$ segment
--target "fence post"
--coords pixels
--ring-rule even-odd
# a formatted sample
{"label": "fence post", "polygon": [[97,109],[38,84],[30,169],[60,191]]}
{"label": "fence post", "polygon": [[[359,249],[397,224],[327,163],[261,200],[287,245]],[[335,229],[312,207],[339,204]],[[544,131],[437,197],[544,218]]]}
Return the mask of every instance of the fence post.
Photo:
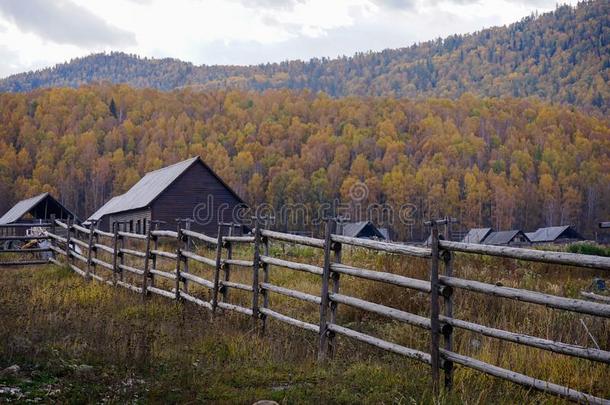
{"label": "fence post", "polygon": [[261,228],[261,223],[258,217],[255,220],[254,250],[253,259],[252,286],[253,290],[252,301],[252,314],[254,321],[254,325],[256,329],[257,324],[257,320],[260,316],[259,311],[259,279],[260,257]]}
{"label": "fence post", "polygon": [[121,250],[125,248],[125,237],[119,235],[119,246],[118,253],[117,253],[119,261],[119,265],[117,269],[118,271],[118,275],[120,280],[123,281],[124,277],[124,271],[122,267],[125,263],[125,257],[122,251]]}
{"label": "fence post", "polygon": [[[159,240],[158,236],[152,235],[153,247],[154,250],[158,250],[159,246]],[[152,263],[152,267],[153,269],[157,269],[157,258],[156,254],[152,254],[151,257]],[[155,278],[154,274],[150,274],[149,279],[150,277],[150,285],[153,286],[155,285]],[[155,230],[159,230],[159,224],[160,226],[161,221],[155,221]],[[151,254],[149,249],[148,255],[149,254]]]}
{"label": "fence post", "polygon": [[152,227],[150,223],[147,231],[145,256],[143,274],[142,287],[142,291],[143,299],[147,294],[148,285],[148,281],[150,276],[149,268],[150,270],[150,264],[151,256],[150,251],[151,249]]}
{"label": "fence post", "polygon": [[324,260],[322,280],[320,312],[319,331],[318,361],[325,361],[328,353],[328,346],[327,313],[329,304],[328,293],[329,289],[330,269],[331,235],[334,222],[332,219],[327,219],[325,226],[324,253]]}
{"label": "fence post", "polygon": [[[330,276],[332,280],[332,290],[334,294],[338,294],[340,286],[340,273],[335,272],[331,272]],[[341,263],[342,244],[338,242],[332,244],[332,248],[334,251],[334,263]],[[335,351],[334,333],[330,333],[328,337],[329,357],[333,358]],[[330,302],[330,307],[331,311],[330,316],[330,323],[334,324],[336,323],[337,309],[338,304],[335,302]]]}
{"label": "fence post", "polygon": [[86,280],[89,281],[91,280],[92,254],[92,253],[94,246],[93,247],[94,243],[93,244],[94,238],[94,220],[91,220],[89,227],[88,248],[87,261],[86,276]]}
{"label": "fence post", "polygon": [[[190,236],[182,234],[182,238],[185,240],[183,246],[185,250],[190,251],[192,247],[192,241]],[[188,273],[189,271],[189,262],[187,257],[183,257],[183,272]],[[185,229],[191,231],[191,224],[192,220],[188,217],[185,221]],[[184,279],[182,280],[183,286],[183,291],[188,294],[188,284],[189,286],[188,280]],[[180,243],[180,238],[179,241]]]}
{"label": "fence post", "polygon": [[119,230],[119,224],[118,222],[114,222],[114,227],[113,250],[113,277],[114,285],[116,285],[117,284],[118,272],[119,271],[117,262],[118,254],[118,242],[120,235],[118,234]]}
{"label": "fence post", "polygon": [[[443,363],[445,388],[447,391],[451,390],[453,383],[453,362],[446,360]],[[453,260],[453,253],[448,250],[444,250],[442,255],[445,269],[445,274],[448,278],[452,276]],[[444,300],[444,311],[447,318],[453,318],[453,299],[451,294],[443,294]],[[453,328],[449,327],[443,327],[444,345],[445,350],[452,351],[452,332]]]}
{"label": "fence post", "polygon": [[70,250],[71,230],[71,219],[69,215],[66,220],[67,227],[66,246],[66,252],[65,250],[66,255],[66,259],[68,266],[70,263],[70,255],[71,257]]}
{"label": "fence post", "polygon": [[[262,263],[263,275],[263,283],[269,283],[269,263]],[[263,256],[269,256],[269,239],[265,236],[261,236],[263,247]],[[260,290],[260,292],[263,296],[263,308],[267,309],[269,306],[269,295],[267,290]],[[261,333],[265,334],[266,326],[266,318],[264,315],[262,318],[262,328]],[[268,226],[265,220],[265,228]],[[259,263],[260,261],[260,255],[259,257]]]}
{"label": "fence post", "polygon": [[181,269],[182,256],[181,249],[182,237],[181,220],[177,219],[177,235],[176,258],[175,281],[175,294],[176,302],[180,301],[180,290],[181,272],[180,267]]}
{"label": "fence post", "polygon": [[[56,235],[56,218],[55,214],[51,214],[50,217],[51,221],[50,230],[49,230],[51,234]],[[56,253],[53,249],[51,252],[51,256],[56,260],[58,259],[55,254],[57,254]],[[52,246],[54,244],[56,240],[53,238],[49,238],[49,242],[50,242]],[[57,243],[56,246],[58,247]]]}
{"label": "fence post", "polygon": [[431,220],[431,252],[430,273],[431,289],[430,300],[431,338],[430,355],[431,353],[431,366],[432,388],[433,394],[437,399],[439,394],[440,360],[439,346],[440,342],[439,299],[439,277],[438,273],[439,265],[439,239],[438,226],[436,220]]}
{"label": "fence post", "polygon": [[[225,262],[223,265],[224,279],[226,282],[230,281],[230,273],[231,269],[230,264]],[[233,245],[231,241],[226,241],[225,246],[227,250],[227,259],[230,260],[233,258]],[[227,302],[229,294],[229,289],[225,287],[222,290],[222,298],[223,302]],[[233,236],[233,223],[229,224],[228,236]]]}
{"label": "fence post", "polygon": [[219,224],[217,230],[218,228],[215,264],[215,270],[213,283],[212,302],[212,310],[214,314],[218,304],[218,297],[220,282],[220,271],[222,264],[222,245],[223,241],[222,234],[222,225]]}

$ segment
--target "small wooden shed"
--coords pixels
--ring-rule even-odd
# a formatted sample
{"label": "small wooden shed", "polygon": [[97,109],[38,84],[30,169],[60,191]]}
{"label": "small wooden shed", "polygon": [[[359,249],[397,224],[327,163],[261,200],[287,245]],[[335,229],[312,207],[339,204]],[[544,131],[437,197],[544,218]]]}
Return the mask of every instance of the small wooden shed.
{"label": "small wooden shed", "polygon": [[569,225],[565,225],[563,226],[559,226],[540,228],[533,232],[526,234],[531,241],[536,244],[547,243],[570,243],[583,240],[585,239],[573,228]]}
{"label": "small wooden shed", "polygon": [[18,202],[0,218],[0,234],[7,236],[21,235],[25,233],[25,228],[11,228],[10,224],[30,224],[33,226],[40,223],[50,222],[49,221],[53,213],[57,219],[65,220],[69,217],[76,221],[78,219],[73,212],[68,209],[56,199],[48,193],[43,193],[38,195]]}
{"label": "small wooden shed", "polygon": [[89,217],[86,223],[95,220],[99,229],[111,232],[115,223],[120,223],[119,228],[131,232],[143,234],[147,232],[151,221],[162,221],[161,229],[176,229],[176,219],[192,219],[191,229],[211,235],[217,235],[218,223],[222,221],[233,221],[239,210],[247,207],[242,199],[198,156],[148,173],[126,193],[114,197]]}
{"label": "small wooden shed", "polygon": [[370,221],[361,221],[359,222],[348,222],[340,224],[341,230],[340,234],[347,236],[357,238],[361,238],[378,239],[385,240],[386,238],[382,232]]}
{"label": "small wooden shed", "polygon": [[524,246],[529,245],[532,243],[523,231],[519,230],[511,230],[507,231],[503,231],[493,232],[489,233],[487,237],[483,240],[482,244],[493,245],[516,246]]}

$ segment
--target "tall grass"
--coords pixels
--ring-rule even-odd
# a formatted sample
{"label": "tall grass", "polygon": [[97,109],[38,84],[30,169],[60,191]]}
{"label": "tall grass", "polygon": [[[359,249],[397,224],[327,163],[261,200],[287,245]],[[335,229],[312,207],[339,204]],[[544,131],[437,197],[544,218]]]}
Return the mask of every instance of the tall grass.
{"label": "tall grass", "polygon": [[[316,365],[316,335],[270,320],[264,337],[254,331],[252,320],[240,314],[227,313],[212,317],[209,311],[154,296],[144,302],[134,293],[93,282],[87,283],[67,269],[48,267],[4,271],[0,285],[0,366],[21,365],[23,370],[16,376],[0,377],[0,384],[21,388],[25,399],[39,398],[51,402],[190,402],[247,403],[264,398],[289,403],[431,403],[429,367],[338,336],[336,358],[323,366]],[[606,320],[458,290],[455,295],[455,316],[461,319],[569,343],[593,346],[580,321],[582,319],[603,349],[610,349],[610,324]],[[605,397],[610,397],[610,367],[456,330],[454,350],[497,365]],[[454,273],[460,277],[573,297],[601,272],[486,257],[457,255]],[[444,403],[556,403],[562,400],[527,390],[468,369],[456,367],[454,390],[442,398]],[[429,334],[424,331],[341,305],[338,309],[338,323],[420,350],[428,351]],[[427,316],[430,297],[414,291],[350,277],[341,277],[342,293]],[[342,257],[345,263],[424,279],[428,278],[428,264],[423,260],[367,252],[362,249],[346,249]],[[319,295],[319,277],[274,267],[271,271],[271,283]],[[269,307],[279,312],[317,324],[318,307],[272,293]],[[272,244],[272,255],[320,265],[320,251]],[[233,268],[231,280],[251,283],[251,270]],[[231,290],[229,301],[250,306],[250,294]],[[191,272],[212,279],[212,268],[191,263]],[[190,293],[209,299],[208,291],[191,284]],[[251,258],[251,249],[236,248],[235,258]],[[159,268],[171,269],[174,263],[159,258]],[[172,288],[174,282],[158,280],[159,287]],[[213,251],[201,246],[198,253],[213,257]],[[83,364],[94,367],[89,374]],[[131,281],[139,284],[142,280],[135,277]]]}

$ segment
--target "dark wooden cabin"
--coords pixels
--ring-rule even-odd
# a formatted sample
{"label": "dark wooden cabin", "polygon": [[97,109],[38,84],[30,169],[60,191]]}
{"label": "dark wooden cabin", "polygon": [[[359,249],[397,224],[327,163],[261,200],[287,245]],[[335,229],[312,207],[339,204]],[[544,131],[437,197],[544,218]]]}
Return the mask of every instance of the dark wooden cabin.
{"label": "dark wooden cabin", "polygon": [[532,243],[539,244],[551,243],[558,244],[571,243],[584,240],[584,239],[575,229],[568,225],[559,226],[540,228],[533,232],[526,234]]}
{"label": "dark wooden cabin", "polygon": [[21,235],[25,234],[26,227],[11,227],[12,224],[30,224],[34,226],[41,223],[49,223],[51,215],[55,215],[56,219],[65,220],[69,217],[76,221],[78,219],[73,212],[68,209],[56,199],[48,193],[43,193],[38,195],[18,202],[0,218],[0,235],[7,236]]}
{"label": "dark wooden cabin", "polygon": [[114,223],[119,223],[119,229],[142,234],[146,233],[150,225],[150,221],[163,221],[159,228],[176,230],[176,219],[192,219],[191,229],[209,235],[217,235],[218,223],[234,221],[237,210],[245,208],[244,201],[197,156],[181,162],[147,173],[143,178],[124,194],[114,197],[89,217],[86,223],[95,220],[99,229],[109,232],[113,230]]}
{"label": "dark wooden cabin", "polygon": [[358,222],[348,222],[340,224],[341,230],[340,234],[351,237],[358,238],[363,238],[385,240],[386,238],[380,230],[370,221],[362,221]]}
{"label": "dark wooden cabin", "polygon": [[483,239],[482,243],[487,245],[510,246],[526,246],[531,244],[530,240],[525,233],[520,230],[511,230],[507,231],[499,231],[490,233]]}

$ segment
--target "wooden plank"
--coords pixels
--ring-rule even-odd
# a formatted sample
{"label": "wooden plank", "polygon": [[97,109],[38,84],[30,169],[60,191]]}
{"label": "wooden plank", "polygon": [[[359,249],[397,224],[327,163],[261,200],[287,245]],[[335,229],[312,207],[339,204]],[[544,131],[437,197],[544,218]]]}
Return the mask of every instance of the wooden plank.
{"label": "wooden plank", "polygon": [[119,231],[118,234],[123,237],[140,240],[146,240],[146,235],[133,233],[127,232]]}
{"label": "wooden plank", "polygon": [[139,251],[130,249],[122,248],[118,250],[120,253],[129,255],[141,258],[145,258],[146,257],[146,253]]}
{"label": "wooden plank", "polygon": [[143,275],[144,273],[144,271],[127,265],[121,264],[119,264],[119,268],[122,270],[128,271],[128,272],[139,275]]}
{"label": "wooden plank", "polygon": [[240,283],[221,280],[220,281],[221,286],[228,288],[240,289],[241,290],[252,292],[253,290],[252,286]]}
{"label": "wooden plank", "polygon": [[410,256],[427,258],[431,257],[431,249],[388,242],[384,242],[360,238],[356,238],[340,235],[332,235],[332,241],[350,245],[353,246],[366,248],[379,251]]}
{"label": "wooden plank", "polygon": [[610,296],[605,296],[589,292],[581,291],[580,295],[586,298],[604,303],[610,303]]}
{"label": "wooden plank", "polygon": [[85,234],[89,235],[90,233],[90,229],[88,229],[77,224],[73,224],[72,227],[74,229]]}
{"label": "wooden plank", "polygon": [[195,304],[201,306],[210,310],[212,309],[212,306],[210,302],[201,299],[184,292],[181,293],[181,298],[185,300]]}
{"label": "wooden plank", "polygon": [[448,285],[455,288],[461,288],[467,290],[510,299],[542,305],[552,308],[560,309],[592,315],[610,318],[610,305],[562,297],[531,291],[494,285],[471,280],[467,280],[453,277],[440,276],[440,282],[445,285]]}
{"label": "wooden plank", "polygon": [[91,280],[91,276],[92,264],[91,260],[93,256],[94,250],[93,244],[95,243],[94,238],[97,239],[94,233],[94,221],[91,221],[89,228],[87,259],[88,259],[86,273],[86,280],[89,281]]}
{"label": "wooden plank", "polygon": [[231,304],[223,302],[218,302],[217,305],[218,308],[225,309],[251,316],[253,315],[252,309],[243,307],[238,305]]}
{"label": "wooden plank", "polygon": [[[233,258],[233,245],[231,241],[223,237],[223,246],[227,249],[226,258],[230,260]],[[231,268],[230,264],[224,263],[223,266],[223,271],[224,281],[229,282],[230,280]],[[230,289],[224,288],[222,291],[222,302],[229,302],[229,293]],[[233,229],[232,223],[228,229],[228,237],[232,237]]]}
{"label": "wooden plank", "polygon": [[150,274],[157,275],[168,279],[175,280],[176,276],[174,273],[173,273],[151,268],[149,271]]}
{"label": "wooden plank", "polygon": [[183,256],[196,261],[213,267],[217,266],[215,260],[202,256],[196,254],[192,252],[183,249],[182,248],[181,253]]}
{"label": "wooden plank", "polygon": [[284,233],[277,232],[269,230],[262,230],[260,235],[267,237],[271,239],[283,241],[323,249],[324,247],[324,240],[308,237],[303,236]]}
{"label": "wooden plank", "polygon": [[0,266],[11,266],[30,265],[39,265],[46,264],[50,261],[48,260],[32,260],[28,261],[16,261],[0,262]]}
{"label": "wooden plank", "polygon": [[102,231],[98,229],[95,229],[94,231],[97,235],[106,237],[111,238],[115,237],[114,236],[114,234],[109,232]]}
{"label": "wooden plank", "polygon": [[329,300],[340,303],[369,312],[371,312],[383,316],[415,326],[429,330],[431,329],[431,322],[429,318],[427,318],[390,307],[356,298],[339,294],[334,294],[329,294]]}
{"label": "wooden plank", "polygon": [[147,287],[147,291],[170,299],[175,299],[175,293],[161,289],[151,286]]}
{"label": "wooden plank", "polygon": [[0,241],[10,241],[14,240],[21,241],[44,240],[49,239],[49,237],[63,241],[65,241],[65,239],[51,233],[47,231],[46,233],[45,231],[45,236],[0,236]]}
{"label": "wooden plank", "polygon": [[109,270],[113,270],[114,269],[112,264],[108,263],[97,258],[92,258],[91,261],[97,265],[101,266]]}
{"label": "wooden plank", "polygon": [[155,249],[153,249],[152,251],[151,249],[151,254],[161,257],[162,257],[175,260],[177,257],[178,256],[174,253],[164,251]]}
{"label": "wooden plank", "polygon": [[145,244],[145,250],[144,265],[141,290],[142,288],[142,295],[144,299],[147,295],[148,286],[149,282],[150,272],[149,273],[150,268],[151,254],[150,256],[152,234],[151,233],[152,223],[150,223],[148,227],[146,243]]}
{"label": "wooden plank", "polygon": [[312,273],[312,274],[323,275],[323,270],[321,267],[307,264],[293,262],[285,260],[263,255],[261,255],[260,258],[261,262],[290,269],[295,270]]}
{"label": "wooden plank", "polygon": [[224,237],[223,238],[223,242],[244,243],[253,243],[254,241],[254,236],[226,236]]}
{"label": "wooden plank", "polygon": [[52,223],[37,223],[31,222],[33,223],[16,223],[4,224],[0,224],[0,229],[5,228],[11,229],[12,228],[25,228],[40,227],[44,228],[51,227]]}
{"label": "wooden plank", "polygon": [[175,275],[176,273],[175,282],[175,286],[174,290],[175,292],[176,300],[180,300],[181,291],[180,284],[183,280],[181,276],[181,267],[182,261],[181,248],[180,244],[181,242],[182,236],[180,228],[180,221],[178,221],[177,228],[176,237],[177,241],[176,246],[176,252],[175,256],[176,260],[175,267]]}
{"label": "wooden plank", "polygon": [[88,245],[87,243],[80,240],[74,237],[73,236],[70,240],[70,242],[81,247],[85,249],[88,249]]}
{"label": "wooden plank", "polygon": [[[46,236],[48,236],[48,238],[46,237],[26,237],[27,239],[25,240],[38,240],[51,238],[52,239],[65,243],[67,242],[67,239],[58,235],[54,234],[50,232],[45,232]],[[0,239],[1,241],[1,237]]]}
{"label": "wooden plank", "polygon": [[95,243],[94,246],[95,250],[96,249],[102,250],[110,254],[114,254],[114,250],[112,248],[105,245],[99,243]]}
{"label": "wooden plank", "polygon": [[195,232],[191,230],[183,230],[184,234],[197,239],[201,241],[203,241],[210,244],[217,244],[217,239],[209,236],[202,233]]}
{"label": "wooden plank", "polygon": [[602,350],[563,343],[518,333],[515,333],[493,328],[470,322],[441,316],[441,321],[454,327],[470,331],[491,337],[553,352],[566,355],[610,364],[610,352]]}
{"label": "wooden plank", "polygon": [[431,289],[429,281],[411,278],[395,274],[369,270],[359,268],[337,263],[333,263],[331,266],[331,270],[335,272],[369,280],[378,281],[423,292],[430,293]]}
{"label": "wooden plank", "polygon": [[213,289],[214,285],[213,282],[195,275],[191,273],[182,273],[181,276],[185,279],[195,283],[201,285],[210,289]]}
{"label": "wooden plank", "polygon": [[48,252],[53,250],[50,248],[30,248],[28,249],[8,249],[0,250],[0,254],[13,253],[33,253]]}
{"label": "wooden plank", "polygon": [[261,283],[260,287],[264,290],[273,292],[290,297],[313,303],[319,305],[321,302],[321,298],[314,295],[305,293],[298,291],[274,285],[269,283]]}
{"label": "wooden plank", "polygon": [[55,220],[55,224],[59,226],[64,229],[68,229],[68,224],[58,220]]}
{"label": "wooden plank", "polygon": [[85,271],[82,270],[73,264],[69,263],[68,262],[68,266],[75,272],[83,277],[87,276],[86,275]]}
{"label": "wooden plank", "polygon": [[549,382],[537,379],[478,360],[452,352],[441,349],[441,354],[444,358],[453,362],[508,381],[544,392],[548,393],[580,403],[609,405],[610,401],[606,399],[600,398]]}
{"label": "wooden plank", "polygon": [[152,233],[152,235],[159,237],[164,237],[176,239],[178,236],[177,232],[176,231],[164,230],[153,230]]}
{"label": "wooden plank", "polygon": [[230,259],[226,259],[221,261],[223,262],[221,263],[226,263],[226,264],[238,266],[242,267],[246,267],[250,268],[254,265],[253,261],[245,260]]}
{"label": "wooden plank", "polygon": [[275,319],[288,324],[294,326],[298,327],[302,329],[308,330],[317,334],[319,333],[319,326],[317,325],[298,320],[294,318],[284,315],[274,311],[267,308],[260,308],[260,313],[264,315]]}
{"label": "wooden plank", "polygon": [[610,257],[605,257],[563,252],[546,251],[503,246],[484,245],[449,241],[440,241],[440,247],[447,250],[487,255],[510,258],[522,260],[574,266],[610,270]]}
{"label": "wooden plank", "polygon": [[391,352],[413,359],[418,360],[427,364],[431,363],[430,355],[426,353],[399,345],[359,332],[334,324],[328,324],[328,330],[337,334],[343,335],[379,348]]}
{"label": "wooden plank", "polygon": [[141,288],[126,282],[119,280],[117,280],[116,285],[117,285],[135,292],[139,294],[143,293]]}

